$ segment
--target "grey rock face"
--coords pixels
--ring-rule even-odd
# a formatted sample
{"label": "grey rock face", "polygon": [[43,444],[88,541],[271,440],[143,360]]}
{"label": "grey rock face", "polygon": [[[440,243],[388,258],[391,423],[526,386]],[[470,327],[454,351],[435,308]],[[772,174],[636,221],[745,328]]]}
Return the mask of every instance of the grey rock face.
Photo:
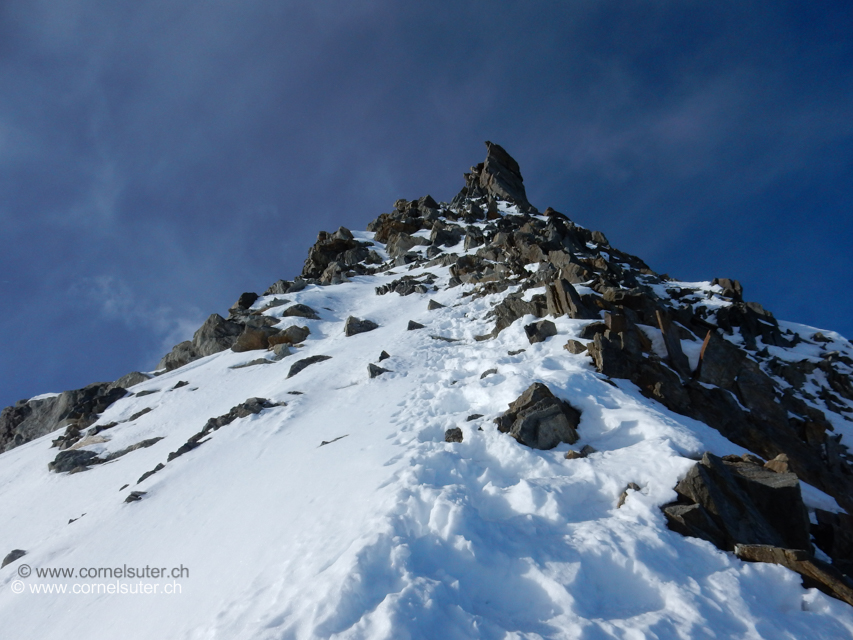
{"label": "grey rock face", "polygon": [[126,390],[111,383],[96,383],[80,389],[64,392],[56,396],[35,400],[20,401],[15,405],[4,409],[0,414],[0,449],[8,450],[42,436],[72,423],[77,424],[81,430],[95,422],[97,414],[102,412],[114,402],[127,395]]}
{"label": "grey rock face", "polygon": [[111,384],[110,387],[114,388],[118,387],[126,389],[151,379],[151,376],[147,374],[139,372],[131,372],[120,378]]}
{"label": "grey rock face", "polygon": [[579,439],[576,429],[580,420],[580,412],[567,403],[555,397],[545,384],[535,382],[522,395],[509,405],[509,410],[494,420],[499,430],[506,433],[517,439],[520,443],[536,449],[550,449],[562,442],[572,444]]}
{"label": "grey rock face", "polygon": [[344,332],[347,337],[362,333],[368,332],[377,329],[379,325],[370,320],[363,320],[350,315],[345,321]]}

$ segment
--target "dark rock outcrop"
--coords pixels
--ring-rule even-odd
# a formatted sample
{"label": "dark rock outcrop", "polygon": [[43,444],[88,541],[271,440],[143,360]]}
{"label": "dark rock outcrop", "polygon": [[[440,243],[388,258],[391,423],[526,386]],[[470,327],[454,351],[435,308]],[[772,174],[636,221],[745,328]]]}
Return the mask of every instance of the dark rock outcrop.
{"label": "dark rock outcrop", "polygon": [[344,332],[347,337],[375,330],[380,326],[371,320],[367,319],[360,319],[350,315],[345,321]]}
{"label": "dark rock outcrop", "polygon": [[679,496],[679,503],[663,507],[670,527],[684,534],[704,538],[724,550],[733,550],[736,544],[758,544],[811,551],[809,518],[800,493],[799,479],[792,473],[778,473],[752,462],[735,457],[723,460],[707,452],[678,484],[675,489]]}
{"label": "dark rock outcrop", "polygon": [[524,327],[525,333],[531,345],[532,344],[545,341],[549,337],[557,335],[556,325],[549,320],[542,320]]}
{"label": "dark rock outcrop", "polygon": [[495,420],[499,430],[510,435],[523,444],[536,449],[550,449],[563,442],[572,444],[578,440],[577,427],[580,421],[580,412],[567,403],[555,397],[547,386],[538,382],[533,384],[518,398],[509,405],[509,409]]}
{"label": "dark rock outcrop", "polygon": [[445,441],[451,443],[461,443],[463,440],[463,434],[461,428],[456,427],[446,430],[445,435]]}
{"label": "dark rock outcrop", "polygon": [[303,370],[310,365],[330,359],[332,356],[320,355],[317,355],[299,360],[292,365],[289,371],[287,378],[291,378]]}
{"label": "dark rock outcrop", "polygon": [[0,564],[0,569],[14,562],[27,554],[26,550],[16,549],[8,553]]}

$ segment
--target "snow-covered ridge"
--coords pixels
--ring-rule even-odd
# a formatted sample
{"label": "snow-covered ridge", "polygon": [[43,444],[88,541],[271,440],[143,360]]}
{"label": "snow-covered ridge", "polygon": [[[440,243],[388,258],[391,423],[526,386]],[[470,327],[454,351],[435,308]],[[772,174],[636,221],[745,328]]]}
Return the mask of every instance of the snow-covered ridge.
{"label": "snow-covered ridge", "polygon": [[[623,296],[640,291],[670,311],[690,372],[701,368],[703,338],[679,308],[718,328],[716,334],[773,381],[774,388],[824,416],[834,435],[849,439],[851,403],[830,382],[850,373],[851,344],[838,335],[762,316],[763,326],[720,324],[743,306],[733,284],[686,283],[665,279],[579,226],[567,227],[583,241],[547,251],[529,236],[570,225],[558,214],[531,210],[510,181],[502,185],[503,200],[488,190],[497,182],[473,174],[454,206],[422,204],[419,219],[433,223],[431,229],[387,229],[404,224],[419,203],[401,204],[385,226],[351,234],[353,243],[371,244],[356,263],[321,257],[333,233],[312,249],[314,273],[283,284],[224,317],[247,334],[271,321],[268,343],[288,327],[307,327],[310,333],[294,345],[240,351],[224,348],[129,386],[130,393],[109,404],[64,451],[91,451],[100,461],[146,440],[154,443],[72,474],[47,471],[59,453],[53,432],[0,455],[0,510],[8,516],[0,534],[0,550],[25,549],[28,554],[0,570],[0,619],[7,637],[248,638],[853,638],[853,609],[802,583],[799,575],[777,565],[746,563],[698,538],[685,537],[669,529],[660,507],[676,499],[674,488],[703,453],[748,454],[709,425],[676,411],[631,379],[606,374],[608,345],[621,334],[613,324],[597,329],[607,304],[630,304]],[[535,381],[580,411],[579,442],[534,450],[496,429],[493,421]],[[31,593],[34,584],[83,585],[113,581],[19,576],[22,562],[32,567],[186,567],[189,576],[147,583],[179,583],[181,593],[144,595]],[[648,341],[639,358],[679,376],[661,326],[622,310]],[[167,459],[214,419],[251,398],[267,399],[267,406],[209,431],[185,454]],[[555,315],[553,282],[573,275],[576,311]],[[833,497],[802,482],[803,497],[810,511],[844,512]],[[373,321],[378,328],[348,336],[344,328],[349,317]],[[525,329],[542,321],[553,323],[553,333],[538,342]],[[286,314],[298,304],[311,308],[318,319]],[[292,375],[295,362],[327,355]],[[462,442],[445,442],[446,431],[459,428]],[[572,340],[599,355],[565,349]],[[567,460],[566,454],[586,447],[588,455]],[[720,391],[719,385],[697,379],[696,386]],[[371,378],[368,364],[387,370]],[[403,234],[428,242],[413,245]]]}

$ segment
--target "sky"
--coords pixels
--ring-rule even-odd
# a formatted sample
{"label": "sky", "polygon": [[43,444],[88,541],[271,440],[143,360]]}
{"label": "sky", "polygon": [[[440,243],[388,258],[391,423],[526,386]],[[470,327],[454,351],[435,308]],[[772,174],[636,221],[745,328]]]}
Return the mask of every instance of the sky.
{"label": "sky", "polygon": [[853,6],[848,2],[537,1],[523,2],[361,2],[187,1],[3,0],[0,13],[0,407],[34,395],[115,379],[133,370],[151,370],[172,345],[189,337],[210,313],[224,314],[243,291],[263,292],[275,279],[296,277],[319,230],[360,229],[400,198],[450,200],[464,184],[462,174],[485,157],[484,140],[500,143],[520,163],[529,200],[542,211],[549,205],[586,227],[603,231],[614,246],[643,258],[655,270],[689,282],[727,276],[742,281],[745,299],[760,302],[777,317],[853,335],[853,301],[846,286],[853,264]]}

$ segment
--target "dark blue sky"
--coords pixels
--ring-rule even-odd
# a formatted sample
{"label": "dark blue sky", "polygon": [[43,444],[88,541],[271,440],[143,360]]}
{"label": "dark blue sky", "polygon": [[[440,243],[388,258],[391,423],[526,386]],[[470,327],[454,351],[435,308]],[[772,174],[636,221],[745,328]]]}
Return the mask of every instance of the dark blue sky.
{"label": "dark blue sky", "polygon": [[463,184],[462,173],[485,157],[485,139],[502,144],[520,163],[531,202],[541,209],[551,205],[587,227],[604,231],[614,245],[644,258],[655,269],[689,281],[728,276],[742,280],[747,298],[761,302],[779,317],[853,334],[853,304],[846,284],[853,271],[853,5],[848,2],[403,2],[148,1],[6,0],[0,4],[0,282],[1,291],[0,406],[34,395],[116,378],[134,369],[151,369],[173,343],[186,338],[212,312],[224,313],[243,290],[262,291],[276,279],[296,276],[319,229],[361,228],[400,197],[450,199]]}

